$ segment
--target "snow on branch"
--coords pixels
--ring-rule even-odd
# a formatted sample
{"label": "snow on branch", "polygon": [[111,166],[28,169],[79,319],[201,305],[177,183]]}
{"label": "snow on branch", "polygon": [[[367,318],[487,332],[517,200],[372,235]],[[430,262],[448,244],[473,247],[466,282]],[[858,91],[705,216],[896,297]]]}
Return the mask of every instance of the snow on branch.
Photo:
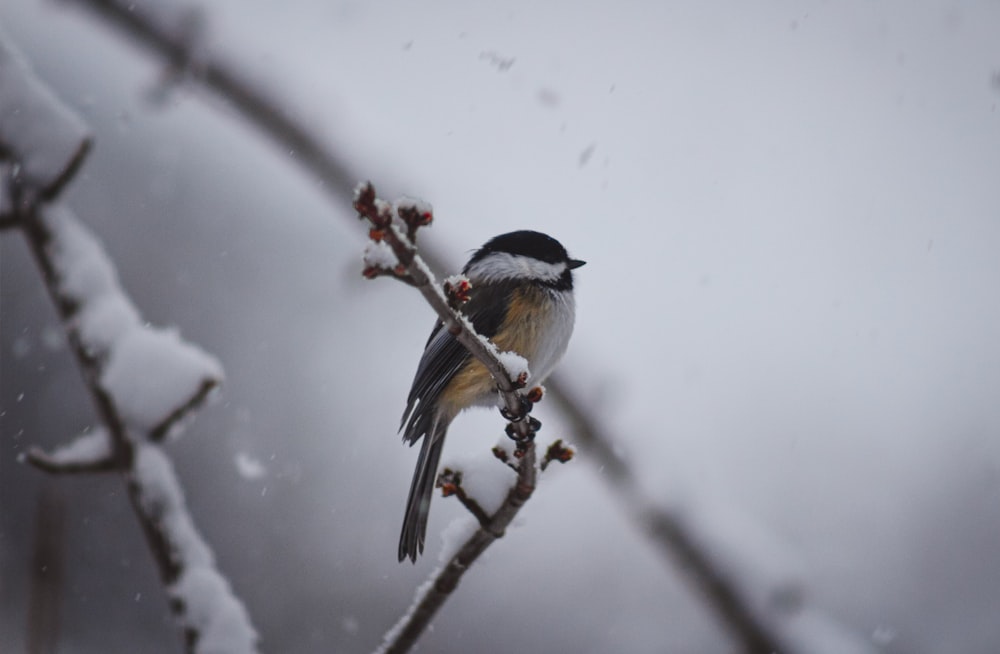
{"label": "snow on branch", "polygon": [[229,583],[217,570],[212,552],[198,532],[186,507],[181,487],[170,461],[157,445],[139,444],[134,453],[134,464],[127,476],[130,486],[134,486],[138,507],[146,518],[143,524],[149,537],[158,541],[170,563],[170,575],[164,579],[174,612],[183,631],[190,651],[194,653],[256,653],[257,634],[242,603],[234,594]]}
{"label": "snow on branch", "polygon": [[477,359],[486,367],[497,383],[511,427],[518,440],[528,441],[532,439],[538,423],[528,416],[531,404],[519,391],[525,384],[527,375],[522,357],[512,358],[509,353],[500,353],[488,339],[476,333],[471,323],[457,308],[468,289],[468,285],[457,288],[450,284],[445,288],[438,285],[431,270],[417,253],[416,242],[417,229],[431,223],[433,216],[429,206],[411,201],[392,205],[378,198],[371,183],[365,182],[356,186],[354,206],[359,215],[371,223],[370,237],[374,243],[387,245],[391,252],[379,251],[377,257],[373,259],[371,246],[366,252],[365,276],[370,278],[383,275],[393,276],[417,288],[437,314],[447,330]]}
{"label": "snow on branch", "polygon": [[24,457],[25,460],[43,471],[51,473],[75,473],[102,472],[115,470],[117,466],[114,456],[111,437],[105,427],[99,427],[78,436],[71,442],[47,453],[39,448],[31,448]]}
{"label": "snow on branch", "polygon": [[[53,198],[70,178],[86,156],[91,144],[91,136],[86,126],[78,116],[56,98],[46,86],[38,81],[23,58],[7,40],[4,33],[0,30],[0,159],[18,162],[14,178],[19,184],[34,189],[44,198]],[[9,189],[0,189],[0,197],[5,196]],[[0,215],[8,214],[0,210]]]}
{"label": "snow on branch", "polygon": [[239,654],[256,652],[256,635],[245,610],[215,566],[212,555],[196,531],[184,505],[180,486],[167,459],[156,445],[133,441],[133,434],[154,442],[181,430],[181,420],[203,402],[209,391],[222,381],[222,370],[218,361],[195,346],[182,341],[175,332],[143,325],[135,308],[122,291],[113,266],[94,236],[63,206],[42,205],[23,208],[17,220],[28,239],[51,296],[60,313],[69,340],[104,426],[49,454],[32,449],[26,460],[43,470],[56,473],[118,470],[125,474],[130,500],[172,601],[171,608],[185,634],[187,651]]}
{"label": "snow on branch", "polygon": [[32,241],[50,271],[50,287],[59,304],[69,312],[70,325],[97,373],[97,383],[114,404],[125,427],[157,441],[177,431],[182,419],[203,402],[211,391],[222,382],[223,372],[219,361],[196,346],[182,340],[175,329],[163,329],[144,324],[138,311],[122,290],[112,263],[95,237],[67,208],[58,204],[39,208],[29,231],[34,234]]}
{"label": "snow on branch", "polygon": [[[739,598],[744,597],[742,580],[730,578],[726,572],[715,568],[716,560],[700,552],[694,543],[703,541],[688,532],[690,526],[677,519],[670,511],[653,503],[638,486],[630,461],[620,452],[622,439],[600,424],[599,417],[585,400],[572,390],[565,376],[558,373],[547,382],[548,399],[570,421],[576,442],[603,472],[598,477],[607,484],[635,525],[667,559],[683,567],[693,587],[708,599],[707,608],[747,651],[756,651],[754,645],[777,643],[772,626],[764,624]],[[71,0],[90,10],[155,53],[172,66],[174,61],[198,62],[188,80],[222,96],[226,103],[258,130],[263,137],[279,145],[282,151],[295,153],[294,160],[311,176],[319,179],[339,211],[344,198],[351,195],[356,177],[331,149],[324,145],[324,140],[303,123],[292,120],[279,100],[247,81],[250,77],[236,66],[204,52],[196,54],[190,38],[173,33],[169,25],[178,25],[177,19],[163,21],[163,12],[185,13],[175,2],[146,0],[137,6],[129,0]],[[804,622],[827,625],[829,631],[848,632],[818,610],[804,604],[794,615],[809,616]],[[421,248],[422,259],[438,268],[443,258],[430,248]],[[794,652],[825,651],[802,646],[802,632],[789,640]],[[159,6],[158,18],[148,11],[150,5]],[[378,246],[382,254],[391,253],[391,248]],[[821,631],[804,629],[805,634]]]}
{"label": "snow on branch", "polygon": [[180,431],[182,422],[223,379],[219,361],[182,339],[173,331],[143,325],[138,312],[121,288],[114,267],[95,237],[67,208],[51,203],[79,165],[90,143],[85,128],[29,70],[25,63],[0,41],[0,226],[18,226],[26,238],[66,332],[72,350],[103,425],[48,454],[33,448],[24,459],[49,473],[120,471],[124,475],[132,508],[142,528],[169,595],[171,609],[184,632],[186,649],[190,653],[253,654],[258,638],[245,609],[216,568],[213,555],[194,527],[172,466],[155,442]]}
{"label": "snow on branch", "polygon": [[525,448],[515,468],[518,477],[499,508],[489,516],[472,510],[473,514],[480,522],[480,526],[464,540],[443,566],[436,568],[428,580],[420,586],[410,607],[400,619],[385,635],[382,644],[375,650],[377,654],[401,654],[409,651],[429,626],[433,618],[451,595],[466,572],[485,550],[504,534],[522,506],[530,499],[537,482],[536,449],[530,442]]}
{"label": "snow on branch", "polygon": [[[526,362],[518,354],[500,353],[488,339],[478,334],[458,307],[467,300],[470,289],[468,281],[458,277],[451,277],[440,287],[429,268],[417,252],[416,241],[418,229],[429,224],[433,217],[430,206],[418,201],[404,200],[392,205],[378,198],[371,183],[365,181],[356,188],[354,206],[360,217],[371,222],[370,244],[364,256],[366,277],[391,276],[417,288],[436,312],[446,328],[472,355],[486,366],[495,380],[504,404],[503,414],[509,421],[506,432],[517,444],[511,457],[498,447],[493,453],[516,472],[516,479],[497,477],[494,486],[503,489],[503,502],[489,514],[461,486],[461,471],[445,470],[436,482],[446,495],[456,495],[479,522],[479,528],[461,544],[443,567],[436,570],[428,581],[419,588],[413,604],[400,620],[386,635],[378,653],[397,654],[409,651],[454,590],[467,570],[492,543],[502,536],[522,506],[530,499],[537,482],[538,468],[533,440],[540,423],[530,416],[531,407],[543,397],[541,387],[535,387],[525,395],[520,393],[527,378]],[[570,460],[571,451],[560,443],[549,448],[544,462]]]}

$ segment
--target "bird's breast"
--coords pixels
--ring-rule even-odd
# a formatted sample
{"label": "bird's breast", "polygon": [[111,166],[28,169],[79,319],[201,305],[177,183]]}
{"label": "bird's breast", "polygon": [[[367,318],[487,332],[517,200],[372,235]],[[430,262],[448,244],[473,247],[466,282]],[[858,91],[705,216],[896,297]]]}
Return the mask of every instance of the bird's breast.
{"label": "bird's breast", "polygon": [[[572,295],[541,286],[532,286],[512,292],[507,313],[496,335],[491,339],[499,350],[516,352],[527,360],[530,373],[529,386],[538,385],[546,379],[564,353],[573,330],[575,308]],[[470,360],[469,364],[457,373],[441,396],[448,399],[447,412],[453,416],[463,409],[473,405],[492,405],[497,401],[496,384],[486,367],[476,360]]]}

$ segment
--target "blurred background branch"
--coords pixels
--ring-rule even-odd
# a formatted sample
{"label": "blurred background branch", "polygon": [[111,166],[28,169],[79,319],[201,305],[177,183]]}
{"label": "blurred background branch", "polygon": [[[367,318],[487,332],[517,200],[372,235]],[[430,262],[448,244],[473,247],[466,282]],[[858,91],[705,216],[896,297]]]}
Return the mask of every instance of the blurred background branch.
{"label": "blurred background branch", "polygon": [[[698,521],[683,520],[676,511],[666,509],[650,499],[635,478],[631,465],[616,444],[621,442],[611,430],[601,428],[597,418],[563,380],[566,371],[548,381],[549,398],[571,422],[574,442],[601,469],[604,480],[640,533],[683,572],[706,602],[706,606],[745,652],[811,653],[807,629],[799,629],[800,618],[824,615],[808,604],[804,588],[789,593],[787,588],[776,590],[744,574],[746,560],[735,565],[721,553],[732,553],[740,559],[740,542],[717,543],[712,540],[730,539],[730,534],[696,533]],[[267,139],[276,144],[323,186],[341,216],[344,202],[351,197],[355,176],[346,162],[326,146],[308,126],[292,117],[292,110],[255,83],[239,67],[210,52],[205,43],[194,43],[188,30],[176,27],[191,24],[190,16],[200,10],[170,2],[134,2],[123,0],[70,0],[106,20],[165,61],[168,67],[185,69],[187,79],[219,95]],[[835,619],[823,617],[825,638],[833,633],[839,645],[857,652],[869,651],[866,640],[838,627]],[[795,602],[757,602],[758,597],[795,595]],[[438,269],[443,257],[424,247],[425,258]]]}
{"label": "blurred background branch", "polygon": [[[205,401],[208,392],[222,381],[220,364],[196,347],[181,341],[174,331],[156,329],[144,323],[118,283],[116,271],[98,241],[67,208],[53,202],[81,164],[92,142],[85,124],[36,78],[27,64],[0,33],[0,158],[5,161],[3,187],[5,221],[24,233],[103,426],[49,455],[35,449],[26,460],[49,473],[118,471],[122,474],[132,509],[142,529],[170,599],[169,606],[183,632],[187,652],[255,653],[257,636],[242,605],[215,566],[212,553],[193,526],[173,467],[157,446],[134,439],[157,440],[180,433],[181,421]],[[52,506],[39,521],[35,567],[38,574],[42,560],[52,560],[52,583],[35,583],[28,629],[28,646],[42,652],[51,647],[57,626],[51,584],[58,584],[59,546],[51,541],[61,535],[61,508]],[[43,638],[38,634],[51,628],[52,633]]]}

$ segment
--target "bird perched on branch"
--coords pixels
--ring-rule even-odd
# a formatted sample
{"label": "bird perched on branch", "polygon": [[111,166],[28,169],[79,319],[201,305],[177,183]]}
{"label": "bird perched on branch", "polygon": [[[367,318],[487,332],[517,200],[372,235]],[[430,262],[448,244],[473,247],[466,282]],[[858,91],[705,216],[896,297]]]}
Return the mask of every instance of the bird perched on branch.
{"label": "bird perched on branch", "polygon": [[[471,283],[470,298],[463,309],[477,333],[490,339],[499,351],[515,352],[527,361],[532,385],[536,386],[545,380],[565,352],[573,329],[575,314],[572,271],[586,262],[572,258],[557,240],[540,232],[524,230],[496,236],[474,253],[461,272]],[[460,411],[473,406],[495,406],[498,400],[497,384],[485,366],[471,355],[439,319],[431,332],[410,390],[400,427],[405,441],[412,445],[423,439],[407,502],[398,553],[400,562],[408,557],[414,562],[424,547],[426,527],[436,474],[448,427]]]}

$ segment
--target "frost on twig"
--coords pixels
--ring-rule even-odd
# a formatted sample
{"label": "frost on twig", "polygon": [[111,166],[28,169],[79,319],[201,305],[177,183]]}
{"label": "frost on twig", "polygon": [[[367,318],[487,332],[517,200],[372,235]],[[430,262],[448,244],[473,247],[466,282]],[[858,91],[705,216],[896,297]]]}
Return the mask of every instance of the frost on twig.
{"label": "frost on twig", "polygon": [[565,463],[571,460],[575,455],[575,451],[564,443],[562,439],[558,439],[550,445],[546,452],[540,465],[540,468],[543,472],[552,462]]}
{"label": "frost on twig", "polygon": [[517,464],[517,476],[499,508],[485,519],[480,518],[480,526],[460,545],[443,566],[436,569],[428,580],[418,588],[414,601],[402,618],[384,635],[383,644],[375,651],[379,654],[399,654],[409,651],[429,625],[432,619],[454,591],[466,571],[492,543],[503,535],[520,509],[530,498],[536,485],[538,470],[534,443],[527,443]]}
{"label": "frost on twig", "polygon": [[[503,403],[504,414],[509,421],[509,435],[522,442],[531,442],[540,423],[529,417],[531,405],[518,391],[527,379],[526,368],[521,357],[499,352],[489,340],[477,334],[470,321],[453,307],[455,291],[446,295],[427,265],[417,253],[416,238],[418,229],[431,223],[434,216],[429,205],[416,200],[405,200],[393,205],[377,197],[375,190],[369,181],[358,185],[355,190],[354,206],[360,217],[369,221],[372,226],[370,237],[373,242],[386,244],[394,258],[394,265],[382,248],[383,266],[375,261],[366,261],[365,276],[371,278],[383,275],[390,275],[416,287],[435,311],[446,328],[468,351],[486,367],[496,381]],[[461,285],[461,293],[468,294],[468,284]],[[520,363],[513,370],[507,366],[519,359]]]}
{"label": "frost on twig", "polygon": [[440,488],[443,497],[449,497],[454,496],[476,519],[481,526],[485,526],[489,523],[490,517],[482,507],[477,499],[468,493],[463,483],[464,475],[462,469],[454,470],[446,467],[441,471],[436,481],[436,487]]}
{"label": "frost on twig", "polygon": [[532,495],[537,481],[538,467],[533,439],[540,423],[529,415],[533,403],[541,399],[542,389],[537,387],[525,394],[519,392],[526,384],[529,374],[525,359],[515,353],[502,353],[487,339],[477,333],[468,318],[461,313],[461,307],[476,290],[463,276],[449,277],[441,287],[417,252],[416,241],[419,228],[430,224],[434,216],[430,206],[419,201],[405,200],[392,205],[378,198],[371,183],[363,183],[356,188],[354,205],[360,217],[369,221],[371,243],[365,252],[365,277],[391,276],[416,287],[436,312],[446,329],[488,369],[496,382],[503,403],[502,412],[508,423],[505,433],[517,443],[513,457],[517,463],[506,462],[516,473],[516,478],[499,481],[503,499],[492,512],[483,508],[483,499],[466,492],[461,470],[446,469],[437,481],[445,495],[455,495],[478,521],[479,527],[418,592],[412,607],[385,637],[379,652],[396,653],[408,651],[428,626],[431,620],[453,591],[470,565],[497,539],[501,537],[521,507]]}

